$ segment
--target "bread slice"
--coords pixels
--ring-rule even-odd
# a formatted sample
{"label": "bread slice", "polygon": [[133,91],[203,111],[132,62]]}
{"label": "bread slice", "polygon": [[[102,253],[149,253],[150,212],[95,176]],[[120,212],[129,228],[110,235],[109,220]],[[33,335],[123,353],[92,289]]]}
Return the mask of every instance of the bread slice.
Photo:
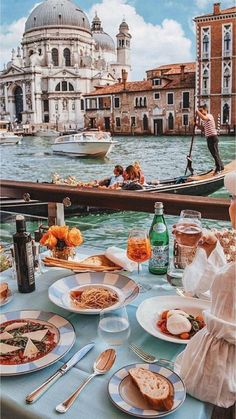
{"label": "bread slice", "polygon": [[8,283],[4,282],[0,284],[0,301],[2,301],[6,299],[7,297],[9,288],[8,287]]}
{"label": "bread slice", "polygon": [[174,390],[172,384],[163,376],[159,374],[143,368],[132,368],[128,370],[132,380],[138,388],[144,398],[153,409],[160,411],[168,411],[172,408],[174,401],[173,402]]}
{"label": "bread slice", "polygon": [[102,254],[100,255],[94,255],[86,258],[80,261],[80,265],[89,265],[99,267],[99,266],[110,267],[116,267],[119,269],[120,267],[116,265],[104,255]]}

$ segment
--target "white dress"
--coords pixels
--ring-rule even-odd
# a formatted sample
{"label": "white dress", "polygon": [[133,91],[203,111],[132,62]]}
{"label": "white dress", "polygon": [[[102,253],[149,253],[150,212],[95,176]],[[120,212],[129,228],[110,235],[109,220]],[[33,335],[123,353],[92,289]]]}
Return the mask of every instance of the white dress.
{"label": "white dress", "polygon": [[211,309],[203,312],[206,326],[191,338],[185,349],[176,359],[175,368],[185,383],[188,393],[194,397],[221,407],[229,407],[235,403],[236,399],[236,284],[236,262],[225,263],[222,254],[222,248],[218,244],[208,260],[202,250],[197,256],[196,260],[189,266],[187,272],[195,280],[191,287],[194,292],[198,294],[206,291],[211,287],[210,291],[212,299]]}

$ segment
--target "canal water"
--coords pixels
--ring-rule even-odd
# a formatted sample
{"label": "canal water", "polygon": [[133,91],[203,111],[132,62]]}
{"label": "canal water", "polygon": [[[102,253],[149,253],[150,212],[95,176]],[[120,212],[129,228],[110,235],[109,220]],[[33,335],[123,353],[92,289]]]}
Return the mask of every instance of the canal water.
{"label": "canal water", "polygon": [[[21,145],[13,146],[5,146],[1,148],[1,178],[30,181],[51,182],[53,172],[64,178],[71,175],[82,181],[86,181],[111,176],[115,164],[122,164],[124,168],[136,160],[140,161],[147,180],[161,179],[183,175],[186,167],[186,157],[190,147],[191,137],[157,137],[149,136],[143,137],[132,136],[128,137],[114,137],[117,143],[107,159],[74,158],[54,155],[50,149],[54,139],[34,137],[24,137]],[[125,248],[128,230],[134,226],[148,228],[152,220],[152,214],[148,214],[136,212],[120,212],[109,214],[102,214],[70,217],[66,220],[68,224],[77,226],[82,230],[86,244],[90,244],[102,248],[115,244]],[[195,138],[192,155],[194,168],[196,172],[209,170],[215,166],[207,147],[206,140],[199,136]],[[235,139],[231,137],[220,136],[220,154],[225,164],[235,158]],[[1,241],[9,242],[15,229],[14,217],[10,216],[1,223]],[[204,226],[209,227],[215,226],[220,227],[230,225],[227,223],[204,220]],[[28,223],[28,227],[32,232],[42,222],[38,221]],[[222,197],[229,196],[223,187],[213,196]],[[167,222],[170,230],[177,217],[167,216]]]}

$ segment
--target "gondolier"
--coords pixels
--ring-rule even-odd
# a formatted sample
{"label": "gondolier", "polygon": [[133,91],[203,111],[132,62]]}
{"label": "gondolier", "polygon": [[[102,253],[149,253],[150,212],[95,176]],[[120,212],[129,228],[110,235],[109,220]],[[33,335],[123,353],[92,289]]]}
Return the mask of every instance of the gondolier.
{"label": "gondolier", "polygon": [[200,106],[196,112],[196,113],[199,117],[199,118],[203,120],[204,133],[207,139],[207,142],[208,148],[211,154],[215,161],[215,168],[214,175],[218,174],[219,173],[223,170],[224,170],[224,166],[219,154],[218,144],[219,140],[217,135],[217,131],[215,126],[215,122],[212,114],[208,113],[208,110],[207,105],[203,104],[205,105]]}

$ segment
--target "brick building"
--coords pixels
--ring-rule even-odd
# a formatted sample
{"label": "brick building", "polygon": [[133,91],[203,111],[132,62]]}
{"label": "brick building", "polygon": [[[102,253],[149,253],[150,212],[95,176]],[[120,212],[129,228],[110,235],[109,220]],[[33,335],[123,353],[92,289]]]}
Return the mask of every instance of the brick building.
{"label": "brick building", "polygon": [[210,111],[216,120],[220,121],[222,129],[227,132],[236,128],[236,80],[235,76],[236,64],[236,27],[235,23],[236,13],[236,7],[233,7],[221,10],[220,3],[213,4],[213,13],[197,17],[194,20],[196,24],[196,40],[197,56],[196,79],[196,96],[197,104],[202,103],[206,103],[209,107]]}
{"label": "brick building", "polygon": [[103,129],[111,131],[116,134],[153,134],[157,135],[162,134],[186,134],[191,132],[193,123],[194,115],[195,75],[195,63],[184,63],[182,64],[171,64],[153,69],[147,71],[147,80],[132,82],[127,82],[127,74],[123,70],[121,82],[112,85],[99,88],[90,94],[84,95],[85,101],[85,127],[95,127],[99,126]]}

